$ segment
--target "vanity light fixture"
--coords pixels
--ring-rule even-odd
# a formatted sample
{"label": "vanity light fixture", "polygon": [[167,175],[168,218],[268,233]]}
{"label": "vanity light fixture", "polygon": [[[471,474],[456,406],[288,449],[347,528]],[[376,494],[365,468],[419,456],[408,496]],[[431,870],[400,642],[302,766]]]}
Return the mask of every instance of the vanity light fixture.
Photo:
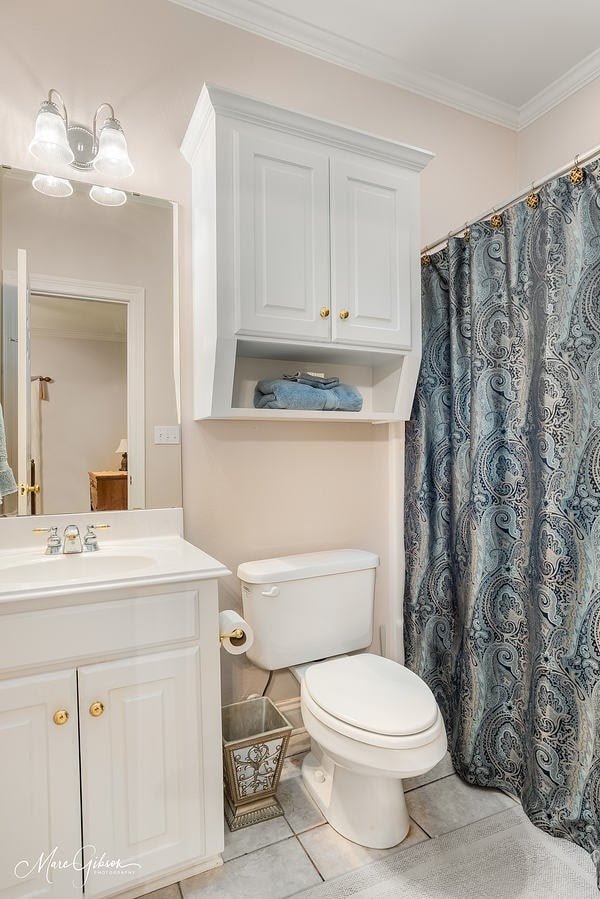
{"label": "vanity light fixture", "polygon": [[51,197],[67,197],[73,195],[73,188],[71,182],[66,179],[60,178],[45,174],[37,173],[32,180],[32,185],[36,191]]}
{"label": "vanity light fixture", "polygon": [[[103,174],[119,177],[131,175],[134,169],[129,157],[124,133],[111,104],[103,102],[96,109],[91,130],[83,125],[69,122],[66,107],[59,92],[52,88],[41,104],[36,118],[34,135],[29,147],[30,152],[43,162],[53,164],[68,164],[75,168],[85,170],[93,167]],[[99,115],[104,108],[109,112],[98,130]]]}
{"label": "vanity light fixture", "polygon": [[120,206],[126,204],[127,197],[124,191],[104,186],[93,185],[88,193],[90,197],[96,204],[107,206]]}

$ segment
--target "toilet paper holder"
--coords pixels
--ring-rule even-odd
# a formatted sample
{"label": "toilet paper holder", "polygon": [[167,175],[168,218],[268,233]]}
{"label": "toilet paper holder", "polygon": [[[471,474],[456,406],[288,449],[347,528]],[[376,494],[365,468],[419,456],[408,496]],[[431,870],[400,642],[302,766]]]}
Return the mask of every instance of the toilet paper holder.
{"label": "toilet paper holder", "polygon": [[220,633],[219,638],[221,645],[224,640],[228,639],[233,640],[241,640],[246,636],[242,628],[235,628],[232,632],[228,633]]}

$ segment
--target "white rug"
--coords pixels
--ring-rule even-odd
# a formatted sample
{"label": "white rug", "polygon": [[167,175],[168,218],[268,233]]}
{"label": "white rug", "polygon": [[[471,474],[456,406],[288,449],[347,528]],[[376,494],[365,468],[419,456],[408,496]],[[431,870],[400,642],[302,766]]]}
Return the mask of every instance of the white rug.
{"label": "white rug", "polygon": [[407,849],[298,894],[296,899],[345,899],[352,896],[361,899],[600,899],[596,884],[595,869],[590,857],[584,850],[568,842],[551,837],[533,826],[521,810],[517,807]]}

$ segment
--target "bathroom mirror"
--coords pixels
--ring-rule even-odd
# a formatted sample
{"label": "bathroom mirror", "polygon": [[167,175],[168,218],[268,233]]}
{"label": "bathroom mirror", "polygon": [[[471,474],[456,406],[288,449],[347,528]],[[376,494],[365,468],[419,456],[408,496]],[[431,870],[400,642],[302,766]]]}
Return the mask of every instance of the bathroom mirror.
{"label": "bathroom mirror", "polygon": [[3,407],[8,459],[17,480],[26,488],[3,499],[0,515],[72,513],[137,508],[160,508],[181,506],[181,466],[179,436],[178,344],[175,332],[174,242],[176,207],[171,202],[130,193],[122,206],[99,205],[90,198],[91,184],[68,178],[74,190],[70,196],[56,197],[40,193],[31,186],[35,173],[0,167],[0,253],[1,279],[0,401]]}

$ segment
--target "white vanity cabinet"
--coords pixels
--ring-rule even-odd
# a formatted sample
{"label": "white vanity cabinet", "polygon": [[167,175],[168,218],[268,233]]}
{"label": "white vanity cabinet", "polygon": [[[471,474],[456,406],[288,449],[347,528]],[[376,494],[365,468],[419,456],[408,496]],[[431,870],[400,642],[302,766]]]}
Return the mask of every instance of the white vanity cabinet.
{"label": "white vanity cabinet", "polygon": [[62,898],[81,894],[81,875],[66,867],[49,869],[50,863],[60,857],[72,861],[81,849],[81,832],[79,788],[79,756],[77,726],[77,689],[75,673],[70,670],[0,681],[0,788],[1,802],[0,825],[0,896],[12,899],[34,896]]}
{"label": "white vanity cabinet", "polygon": [[193,171],[194,401],[196,418],[324,418],[328,414],[253,409],[253,387],[257,380],[293,370],[293,366],[351,378],[366,399],[362,413],[328,413],[335,420],[391,420],[408,417],[420,354],[419,173],[433,154],[214,88],[204,86],[181,148]]}
{"label": "white vanity cabinet", "polygon": [[217,586],[215,579],[178,584],[83,592],[0,605],[0,787],[2,814],[0,849],[0,897],[53,896],[134,897],[220,863],[222,808]]}

